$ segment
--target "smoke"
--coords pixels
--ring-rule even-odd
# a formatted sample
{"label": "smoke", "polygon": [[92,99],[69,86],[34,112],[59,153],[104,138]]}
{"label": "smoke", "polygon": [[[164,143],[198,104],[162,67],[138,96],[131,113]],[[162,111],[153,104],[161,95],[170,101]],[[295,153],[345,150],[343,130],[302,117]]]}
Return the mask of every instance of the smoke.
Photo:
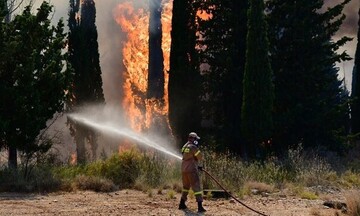
{"label": "smoke", "polygon": [[[352,58],[354,58],[356,49],[357,41],[358,22],[359,18],[358,16],[358,12],[360,5],[360,0],[352,0],[344,7],[344,13],[346,17],[340,29],[334,37],[334,40],[337,40],[344,36],[347,36],[353,38],[353,40],[349,42],[339,49],[339,53],[345,52]],[[339,69],[339,78],[344,79],[347,89],[351,91],[352,72],[354,64],[354,60],[344,62],[336,64]],[[330,7],[336,4],[343,2],[343,0],[325,0],[325,8]]]}
{"label": "smoke", "polygon": [[[344,9],[344,13],[346,16],[346,18],[342,25],[338,35],[345,35],[354,36],[357,34],[358,24],[357,26],[358,20],[358,12],[360,5],[360,1],[358,0],[351,0],[350,3],[347,4]],[[326,1],[330,1],[332,0],[328,0]],[[340,2],[342,1],[336,0]]]}
{"label": "smoke", "polygon": [[122,74],[124,67],[122,61],[122,42],[126,36],[122,32],[120,26],[114,21],[113,11],[116,6],[122,2],[118,0],[98,0],[95,1],[96,5],[97,15],[96,19],[96,23],[98,31],[98,38],[100,58],[100,63],[102,71],[103,87],[106,103],[121,106],[121,102],[123,97],[122,91],[122,87],[123,79]]}

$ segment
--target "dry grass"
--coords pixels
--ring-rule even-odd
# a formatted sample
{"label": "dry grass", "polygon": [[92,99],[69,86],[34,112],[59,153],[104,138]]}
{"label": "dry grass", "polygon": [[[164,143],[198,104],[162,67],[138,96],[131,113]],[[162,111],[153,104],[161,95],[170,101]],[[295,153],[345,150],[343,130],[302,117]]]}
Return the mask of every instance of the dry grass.
{"label": "dry grass", "polygon": [[254,189],[258,191],[258,193],[272,193],[274,190],[274,186],[272,186],[268,184],[260,182],[257,182],[251,181],[244,184],[245,188]]}
{"label": "dry grass", "polygon": [[315,208],[311,208],[310,213],[310,215],[315,216],[322,216],[320,210]]}
{"label": "dry grass", "polygon": [[347,207],[348,211],[348,215],[353,216],[360,216],[360,191],[358,190],[354,191],[356,190],[348,192],[345,196],[346,198]]}
{"label": "dry grass", "polygon": [[94,176],[90,176],[80,175],[74,179],[74,186],[76,189],[85,190],[92,190],[98,192],[108,192],[113,191],[117,189],[113,182],[112,181],[107,179]]}

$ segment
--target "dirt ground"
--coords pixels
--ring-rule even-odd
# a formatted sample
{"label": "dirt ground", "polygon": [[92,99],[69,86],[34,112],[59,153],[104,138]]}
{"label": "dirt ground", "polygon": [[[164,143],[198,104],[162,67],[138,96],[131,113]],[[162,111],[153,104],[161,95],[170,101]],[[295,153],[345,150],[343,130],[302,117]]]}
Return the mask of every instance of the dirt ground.
{"label": "dirt ground", "polygon": [[[158,194],[157,190],[152,193],[132,190],[121,190],[116,192],[106,193],[98,193],[90,191],[64,192],[59,193],[41,194],[0,193],[0,215],[50,215],[72,215],[76,216],[83,215],[128,215],[135,216],[139,215],[144,216],[184,216],[199,215],[234,216],[241,215],[252,216],[259,215],[247,209],[240,204],[231,199],[222,199],[204,200],[204,206],[208,211],[204,214],[196,214],[196,203],[194,198],[189,198],[187,204],[189,209],[186,211],[177,210],[180,194],[176,194],[173,198],[165,190]],[[329,216],[342,215],[340,210],[334,210],[323,205],[324,200],[320,199],[316,200],[307,200],[294,197],[276,194],[272,194],[268,196],[255,195],[241,199],[243,203],[267,215],[276,216]],[[327,199],[332,198],[339,201],[345,201],[342,195],[342,191],[335,194],[326,195]]]}

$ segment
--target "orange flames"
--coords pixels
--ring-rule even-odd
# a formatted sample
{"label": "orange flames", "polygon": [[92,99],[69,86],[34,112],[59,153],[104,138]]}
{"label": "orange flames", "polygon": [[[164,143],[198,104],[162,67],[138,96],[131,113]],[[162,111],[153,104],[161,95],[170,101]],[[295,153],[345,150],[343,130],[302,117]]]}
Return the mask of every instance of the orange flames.
{"label": "orange flames", "polygon": [[[198,10],[196,14],[197,16],[198,17],[203,20],[209,20],[213,18],[213,16],[210,12],[203,10]],[[213,9],[214,7],[215,6],[211,6],[210,8],[209,6],[209,9]]]}
{"label": "orange flames", "polygon": [[69,162],[71,165],[76,165],[77,161],[77,157],[76,153],[73,153],[70,155]]}
{"label": "orange flames", "polygon": [[123,55],[123,63],[125,67],[122,75],[125,79],[123,87],[124,97],[122,104],[131,127],[135,130],[140,132],[145,129],[149,129],[152,123],[154,116],[167,116],[168,108],[168,96],[167,87],[168,79],[169,61],[171,38],[170,36],[172,11],[172,3],[168,2],[163,3],[162,24],[163,35],[162,36],[162,47],[163,51],[165,76],[164,97],[161,101],[154,99],[147,99],[146,96],[148,73],[149,55],[148,45],[149,41],[149,11],[145,9],[135,9],[131,2],[122,3],[117,6],[114,11],[114,18],[121,28],[126,34],[126,38],[124,41],[122,53]]}

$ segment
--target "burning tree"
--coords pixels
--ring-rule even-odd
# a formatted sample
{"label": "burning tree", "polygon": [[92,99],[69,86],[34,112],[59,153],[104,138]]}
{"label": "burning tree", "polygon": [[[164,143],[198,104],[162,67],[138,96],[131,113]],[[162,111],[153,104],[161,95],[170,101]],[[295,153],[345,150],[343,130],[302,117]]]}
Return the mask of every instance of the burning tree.
{"label": "burning tree", "polygon": [[[102,87],[101,70],[99,62],[99,58],[97,36],[97,29],[95,23],[96,12],[94,0],[83,0],[80,6],[80,0],[70,0],[70,8],[68,25],[69,27],[69,44],[68,48],[70,57],[70,61],[75,71],[75,76],[71,91],[72,93],[70,100],[68,102],[68,111],[74,111],[83,106],[93,103],[105,103]],[[77,150],[77,163],[84,163],[86,160],[86,143],[89,143],[91,148],[92,158],[96,159],[97,143],[97,135],[95,131],[91,129],[76,123],[69,120],[70,130],[72,135],[75,139]]]}
{"label": "burning tree", "polygon": [[122,102],[126,115],[131,127],[138,132],[143,131],[156,130],[168,135],[170,134],[167,117],[168,107],[168,92],[166,87],[168,82],[168,76],[166,72],[169,68],[169,63],[171,12],[172,5],[168,0],[163,1],[157,0],[148,2],[151,5],[134,5],[133,2],[126,2],[118,5],[114,11],[114,17],[116,21],[120,26],[126,37],[123,42],[122,52],[124,69],[122,73],[125,80],[123,86],[124,98]]}

